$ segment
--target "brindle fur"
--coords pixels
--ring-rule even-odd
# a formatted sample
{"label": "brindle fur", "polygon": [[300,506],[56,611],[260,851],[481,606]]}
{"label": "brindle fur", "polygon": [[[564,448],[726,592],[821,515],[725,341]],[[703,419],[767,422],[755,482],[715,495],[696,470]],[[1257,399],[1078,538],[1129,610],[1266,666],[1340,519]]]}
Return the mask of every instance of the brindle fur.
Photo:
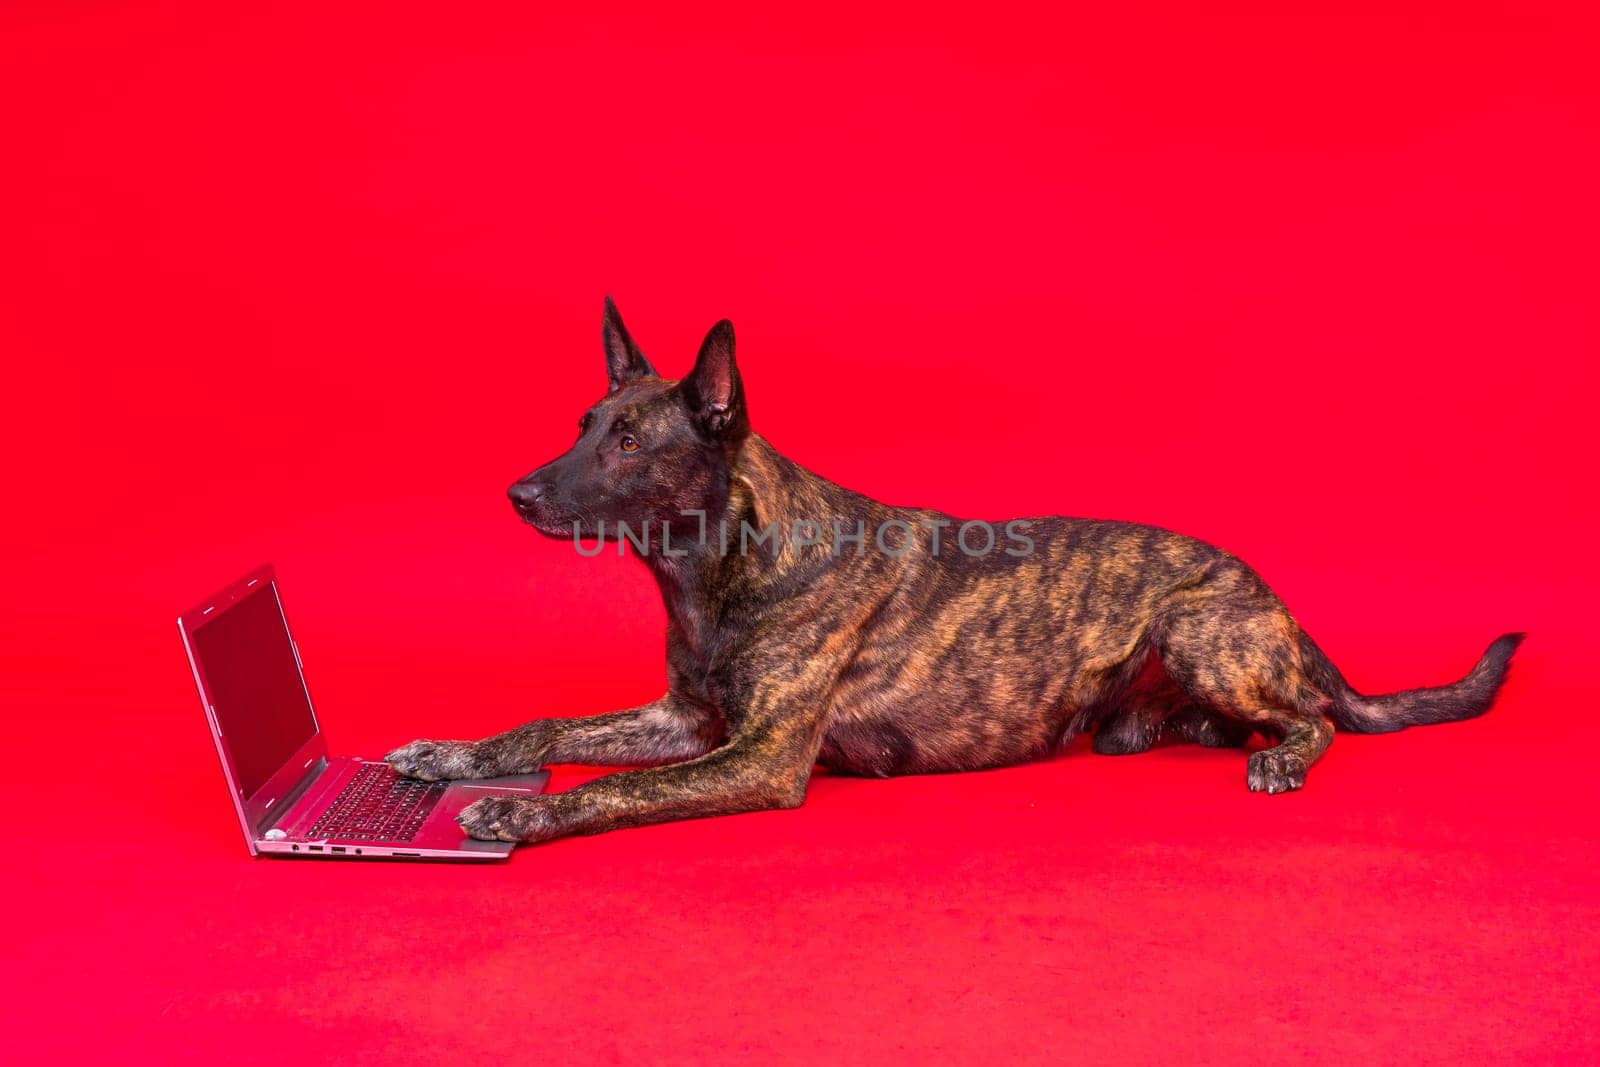
{"label": "brindle fur", "polygon": [[[666,603],[668,692],[650,705],[593,717],[539,720],[478,742],[416,741],[386,757],[403,774],[431,780],[496,776],[563,762],[636,766],[561,794],[481,800],[462,813],[463,828],[477,838],[529,841],[678,819],[800,805],[814,764],[849,773],[880,776],[1000,767],[1045,756],[1089,730],[1098,753],[1140,753],[1163,738],[1239,746],[1258,731],[1277,743],[1248,756],[1248,788],[1269,793],[1297,790],[1339,727],[1368,733],[1464,718],[1488,709],[1521,635],[1500,637],[1468,676],[1454,685],[1367,698],[1352,690],[1260,578],[1235,556],[1193,539],[1142,524],[1053,517],[1025,521],[1031,553],[973,556],[954,550],[959,521],[936,511],[889,507],[818,477],[750,431],[728,322],[708,333],[692,373],[680,383],[661,379],[636,347],[608,299],[603,330],[611,389],[584,417],[575,447],[511,487],[512,500],[523,519],[551,537],[614,532],[617,520],[657,533],[645,561]],[[784,538],[738,551],[738,531],[820,521],[822,542],[807,547]],[[908,526],[886,527],[889,552],[878,550],[870,533],[892,518]],[[859,521],[869,533],[865,546],[834,535],[855,532]],[[675,556],[659,550],[662,523],[669,528]],[[722,551],[719,518],[734,535]]]}

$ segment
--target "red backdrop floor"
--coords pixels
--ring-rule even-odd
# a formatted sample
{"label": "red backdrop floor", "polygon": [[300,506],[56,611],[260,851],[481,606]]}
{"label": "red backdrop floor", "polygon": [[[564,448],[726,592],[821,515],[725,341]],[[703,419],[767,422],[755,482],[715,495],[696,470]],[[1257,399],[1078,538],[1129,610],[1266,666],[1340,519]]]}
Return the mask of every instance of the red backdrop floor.
{"label": "red backdrop floor", "polygon": [[[561,1062],[722,1059],[877,1061],[941,1054],[1033,1061],[1290,1061],[1547,1062],[1593,1057],[1596,1047],[1595,777],[1583,769],[1595,732],[1556,739],[1538,725],[1550,709],[1587,698],[1561,681],[1576,650],[1533,638],[1495,713],[1477,722],[1376,738],[1340,736],[1302,794],[1269,798],[1246,793],[1240,755],[1186,748],[1115,760],[1076,749],[1050,763],[967,776],[868,781],[819,776],[801,810],[679,824],[548,844],[491,868],[247,859],[179,667],[146,672],[171,698],[156,707],[131,696],[81,785],[68,774],[29,816],[42,847],[78,847],[12,875],[11,1053],[27,1059],[290,1062],[307,1054],[348,1062],[540,1058]],[[323,702],[337,740],[370,751],[427,728],[435,717],[409,705],[383,727]],[[560,767],[552,785],[566,789],[594,772]],[[71,700],[53,703],[58,728],[86,708]],[[175,650],[151,649],[160,666]]]}
{"label": "red backdrop floor", "polygon": [[[810,1060],[881,1062],[937,1055],[1043,1061],[1573,1061],[1599,1058],[1594,694],[1597,163],[1593,26],[1576,5],[1364,10],[930,9],[427,8],[317,11],[10,3],[0,10],[0,315],[6,781],[15,800],[0,994],[5,1056],[20,1062]],[[1376,692],[1457,677],[1497,632],[1530,631],[1500,706],[1475,723],[1336,741],[1300,795],[1249,795],[1239,754],[1181,749],[1111,760],[1076,749],[1049,763],[983,774],[877,782],[818,776],[803,809],[558,841],[493,868],[249,861],[237,836],[171,619],[257,562],[273,560],[335,748],[374,755],[415,736],[478,736],[538,715],[596,712],[653,698],[661,687],[661,605],[634,561],[584,558],[515,524],[503,488],[563,448],[603,384],[598,313],[609,290],[647,353],[677,374],[712,321],[733,317],[755,427],[796,460],[883,499],[985,517],[1062,512],[1154,522],[1216,542],[1253,562],[1356,685]],[[595,772],[558,767],[555,789]]]}

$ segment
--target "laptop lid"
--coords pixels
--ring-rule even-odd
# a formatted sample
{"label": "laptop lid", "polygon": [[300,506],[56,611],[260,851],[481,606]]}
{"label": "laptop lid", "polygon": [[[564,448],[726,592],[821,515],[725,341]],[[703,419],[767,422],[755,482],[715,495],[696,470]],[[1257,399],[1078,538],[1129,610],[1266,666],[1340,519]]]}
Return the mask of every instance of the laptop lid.
{"label": "laptop lid", "polygon": [[178,619],[179,628],[233,800],[252,853],[257,835],[279,810],[278,806],[326,755],[326,748],[305,682],[299,654],[290,634],[274,570],[266,564]]}

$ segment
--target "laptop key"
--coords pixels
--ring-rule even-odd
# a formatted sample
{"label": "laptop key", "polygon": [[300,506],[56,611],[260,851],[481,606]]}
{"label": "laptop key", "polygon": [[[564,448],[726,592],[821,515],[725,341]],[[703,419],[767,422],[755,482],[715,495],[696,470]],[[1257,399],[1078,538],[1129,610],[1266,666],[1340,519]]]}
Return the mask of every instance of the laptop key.
{"label": "laptop key", "polygon": [[309,831],[310,837],[373,841],[412,841],[448,786],[446,782],[427,783],[399,777],[386,763],[364,763]]}

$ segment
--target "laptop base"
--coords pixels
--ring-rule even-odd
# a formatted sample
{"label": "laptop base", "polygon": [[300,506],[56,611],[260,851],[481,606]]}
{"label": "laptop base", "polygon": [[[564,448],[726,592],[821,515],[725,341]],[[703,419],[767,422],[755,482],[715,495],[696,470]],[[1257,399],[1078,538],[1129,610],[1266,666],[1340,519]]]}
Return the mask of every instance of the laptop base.
{"label": "laptop base", "polygon": [[474,861],[504,860],[515,847],[512,842],[480,841],[466,836],[455,819],[461,810],[477,800],[494,795],[537,795],[543,791],[549,772],[449,782],[418,829],[405,840],[375,840],[363,835],[318,832],[317,828],[330,806],[364,768],[383,761],[354,757],[332,757],[309,786],[266,831],[256,836],[255,847],[261,854],[302,858],[419,859]]}

